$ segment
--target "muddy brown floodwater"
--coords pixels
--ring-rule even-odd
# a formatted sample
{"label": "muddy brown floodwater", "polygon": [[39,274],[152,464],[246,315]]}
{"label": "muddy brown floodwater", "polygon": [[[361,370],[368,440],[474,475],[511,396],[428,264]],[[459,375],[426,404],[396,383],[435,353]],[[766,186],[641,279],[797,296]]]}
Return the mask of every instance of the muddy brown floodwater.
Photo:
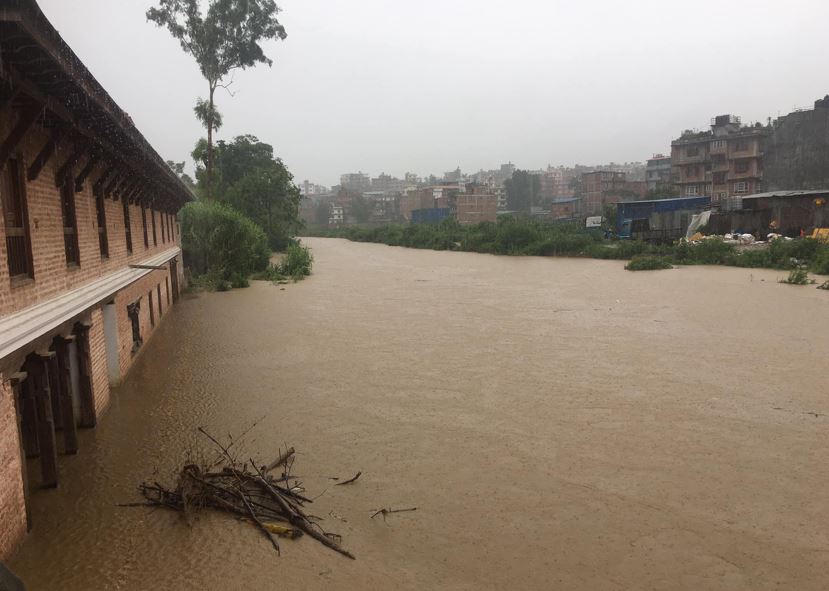
{"label": "muddy brown floodwater", "polygon": [[[249,289],[185,298],[150,342],[98,428],[82,433],[79,456],[61,458],[61,488],[34,493],[34,530],[11,564],[33,590],[144,589],[558,589],[819,590],[829,585],[829,292],[776,283],[782,273],[710,266],[631,274],[620,262],[555,258],[521,258],[412,250],[329,239],[307,239],[317,258],[313,277],[282,288],[258,281]],[[246,446],[258,456],[269,456],[286,441],[301,451],[295,466],[312,496],[326,491],[311,507],[359,558],[352,562],[307,539],[283,542],[280,558],[250,525],[205,514],[189,529],[175,513],[114,507],[117,502],[136,500],[134,486],[145,478],[167,478],[196,440],[195,428],[201,424],[218,433],[238,432],[264,416]],[[369,520],[372,509],[417,506],[418,511]],[[364,474],[354,486],[332,487],[328,476],[349,477],[360,469]]]}

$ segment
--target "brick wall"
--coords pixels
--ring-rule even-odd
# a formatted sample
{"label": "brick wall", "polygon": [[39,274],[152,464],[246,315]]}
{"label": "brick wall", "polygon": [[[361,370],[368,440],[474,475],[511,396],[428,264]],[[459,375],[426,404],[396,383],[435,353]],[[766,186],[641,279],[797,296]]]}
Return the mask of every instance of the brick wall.
{"label": "brick wall", "polygon": [[[140,350],[147,346],[148,341],[167,314],[172,304],[172,295],[170,295],[170,305],[167,304],[167,289],[166,284],[171,283],[169,264],[165,270],[154,271],[116,294],[115,301],[118,330],[118,338],[120,373],[122,377],[126,375]],[[141,336],[144,343],[139,351],[133,352],[132,326],[128,313],[127,306],[140,300],[139,322]],[[154,327],[150,317],[149,295],[152,291],[152,302],[154,321]],[[159,313],[158,290],[161,286],[161,315]]]}
{"label": "brick wall", "polygon": [[497,215],[497,198],[495,195],[473,194],[458,194],[456,203],[457,219],[460,224],[472,224],[486,221],[495,222]]}
{"label": "brick wall", "polygon": [[[75,195],[80,265],[67,267],[65,260],[59,190],[55,185],[55,172],[68,157],[73,148],[64,142],[35,181],[26,183],[26,190],[35,279],[12,287],[9,277],[4,223],[0,223],[0,315],[4,315],[53,297],[59,294],[172,247],[178,242],[177,232],[172,243],[161,230],[161,212],[155,212],[157,246],[153,244],[150,209],[147,213],[149,247],[144,246],[140,206],[136,205],[129,206],[132,235],[133,253],[127,254],[123,207],[121,201],[105,200],[106,222],[109,247],[109,258],[101,258],[98,238],[96,210],[91,181],[87,180],[81,193]],[[16,154],[25,171],[46,140],[45,133],[31,133]],[[100,165],[89,177],[94,180],[103,169]],[[166,228],[168,219],[173,222],[172,228],[177,229],[171,215],[164,223]],[[0,134],[5,133],[4,125],[0,124]]]}
{"label": "brick wall", "polygon": [[5,561],[26,533],[26,522],[16,413],[12,396],[12,389],[5,376],[0,375],[0,426],[0,561]]}
{"label": "brick wall", "polygon": [[109,406],[110,398],[110,390],[108,378],[106,345],[104,333],[103,314],[101,308],[94,308],[91,313],[91,320],[92,326],[89,331],[90,351],[92,374],[92,387],[96,414],[99,418]]}

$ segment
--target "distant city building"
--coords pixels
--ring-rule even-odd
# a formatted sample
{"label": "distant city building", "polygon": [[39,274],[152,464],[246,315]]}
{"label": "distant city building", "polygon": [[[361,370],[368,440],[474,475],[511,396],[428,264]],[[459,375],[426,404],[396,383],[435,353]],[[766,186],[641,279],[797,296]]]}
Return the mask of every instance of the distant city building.
{"label": "distant city building", "polygon": [[646,166],[646,182],[648,191],[654,191],[672,186],[672,161],[670,156],[666,156],[662,154],[657,154],[648,160]]}
{"label": "distant city building", "polygon": [[405,181],[392,176],[382,173],[379,176],[371,180],[371,192],[396,193],[401,193],[405,189],[406,183]]}
{"label": "distant city building", "polygon": [[493,194],[477,193],[459,193],[455,199],[455,205],[456,217],[459,223],[464,224],[474,224],[486,221],[496,222],[498,200],[497,196]]}
{"label": "distant city building", "polygon": [[829,189],[829,96],[815,101],[813,109],[799,109],[787,115],[781,116],[773,122],[771,132],[765,142],[763,150],[763,190],[770,191],[784,189]]}
{"label": "distant city building", "polygon": [[361,172],[356,173],[349,173],[341,175],[340,180],[340,184],[343,189],[350,192],[360,193],[371,190],[371,180],[369,176]]}
{"label": "distant city building", "polygon": [[326,194],[330,193],[330,189],[322,185],[312,183],[305,179],[300,187],[300,191],[303,196],[311,197],[312,196]]}
{"label": "distant city building", "polygon": [[446,172],[443,177],[444,182],[452,183],[453,182],[459,182],[464,177],[459,166],[454,171]]}
{"label": "distant city building", "polygon": [[624,172],[600,170],[582,174],[582,198],[585,215],[594,215],[601,214],[604,206],[609,203],[615,203],[621,200],[621,195],[626,186],[626,176]]}
{"label": "distant city building", "polygon": [[769,134],[770,128],[757,124],[753,126],[743,126],[739,117],[731,115],[720,115],[711,120],[711,130],[703,132],[687,131],[672,143],[673,182],[682,197],[711,196],[714,203],[732,197],[756,193],[761,190],[763,177],[763,161],[762,149],[764,140]]}
{"label": "distant city building", "polygon": [[334,227],[343,225],[344,221],[344,208],[342,204],[332,203],[330,208],[329,225]]}
{"label": "distant city building", "polygon": [[553,220],[572,220],[580,217],[581,211],[581,198],[572,197],[561,197],[557,198],[551,203],[550,216]]}

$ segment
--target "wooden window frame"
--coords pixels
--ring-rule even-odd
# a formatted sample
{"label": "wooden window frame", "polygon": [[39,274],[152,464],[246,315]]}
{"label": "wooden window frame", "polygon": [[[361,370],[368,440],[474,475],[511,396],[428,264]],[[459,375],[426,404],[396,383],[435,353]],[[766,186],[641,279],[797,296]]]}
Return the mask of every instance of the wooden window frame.
{"label": "wooden window frame", "polygon": [[102,259],[109,258],[109,247],[106,217],[106,203],[102,192],[100,192],[94,196],[95,202],[96,218],[98,238],[100,255]]}
{"label": "wooden window frame", "polygon": [[155,210],[152,208],[150,208],[153,243],[154,248],[158,245],[157,236],[155,216]]}
{"label": "wooden window frame", "polygon": [[133,355],[140,348],[143,343],[143,338],[141,337],[140,322],[140,298],[127,306],[127,314],[131,324],[133,344],[132,349]]}
{"label": "wooden window frame", "polygon": [[143,233],[143,238],[144,242],[145,250],[149,248],[148,231],[146,213],[146,207],[142,202],[141,206],[141,210]]}
{"label": "wooden window frame", "polygon": [[73,267],[80,266],[81,259],[80,255],[76,205],[74,182],[74,176],[70,170],[62,180],[59,193],[60,201],[62,225],[62,233],[64,241],[64,251],[67,267]]}
{"label": "wooden window frame", "polygon": [[163,212],[159,212],[161,236],[161,240],[162,244],[166,243],[166,230],[164,218],[164,214]]}
{"label": "wooden window frame", "polygon": [[161,318],[163,314],[162,303],[161,290],[161,286],[159,282],[157,285],[157,290],[158,310],[159,318]]}
{"label": "wooden window frame", "polygon": [[132,236],[131,227],[131,221],[129,209],[129,203],[127,199],[123,199],[123,212],[125,235],[125,239],[126,243],[127,253],[131,255],[133,252]]}
{"label": "wooden window frame", "polygon": [[[0,212],[3,216],[4,222],[6,242],[7,262],[10,278],[13,282],[31,280],[35,278],[28,210],[28,204],[25,179],[23,171],[23,163],[21,158],[15,156],[8,159],[5,166],[0,169],[0,180],[6,174],[10,175],[10,180],[14,185],[19,203],[19,213],[22,226],[10,226],[5,218],[6,208],[5,202],[0,202]],[[22,237],[24,252],[22,259],[13,261],[11,255],[12,250],[11,237]],[[12,262],[21,262],[26,268],[20,272],[13,273]]]}

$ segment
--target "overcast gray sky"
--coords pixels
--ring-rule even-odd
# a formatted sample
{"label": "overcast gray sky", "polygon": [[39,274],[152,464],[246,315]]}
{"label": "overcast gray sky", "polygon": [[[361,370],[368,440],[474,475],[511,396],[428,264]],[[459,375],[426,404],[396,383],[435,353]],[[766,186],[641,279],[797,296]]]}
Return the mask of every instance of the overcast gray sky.
{"label": "overcast gray sky", "polygon": [[[235,75],[235,96],[217,96],[226,125],[218,133],[222,139],[248,132],[273,145],[300,183],[304,178],[331,186],[343,172],[439,174],[460,165],[465,172],[492,167],[509,160],[523,168],[638,160],[669,150],[670,140],[685,128],[704,128],[712,115],[730,113],[741,115],[746,122],[783,114],[829,93],[829,71],[826,67],[829,3],[825,0],[698,0],[692,3],[663,0],[420,0],[414,3],[401,0],[278,0],[289,38],[266,47],[275,64]],[[202,132],[192,113],[195,98],[207,94],[195,63],[166,32],[145,21],[144,13],[154,0],[38,0],[43,11],[100,82],[129,114],[164,158],[190,162],[189,153]]]}

